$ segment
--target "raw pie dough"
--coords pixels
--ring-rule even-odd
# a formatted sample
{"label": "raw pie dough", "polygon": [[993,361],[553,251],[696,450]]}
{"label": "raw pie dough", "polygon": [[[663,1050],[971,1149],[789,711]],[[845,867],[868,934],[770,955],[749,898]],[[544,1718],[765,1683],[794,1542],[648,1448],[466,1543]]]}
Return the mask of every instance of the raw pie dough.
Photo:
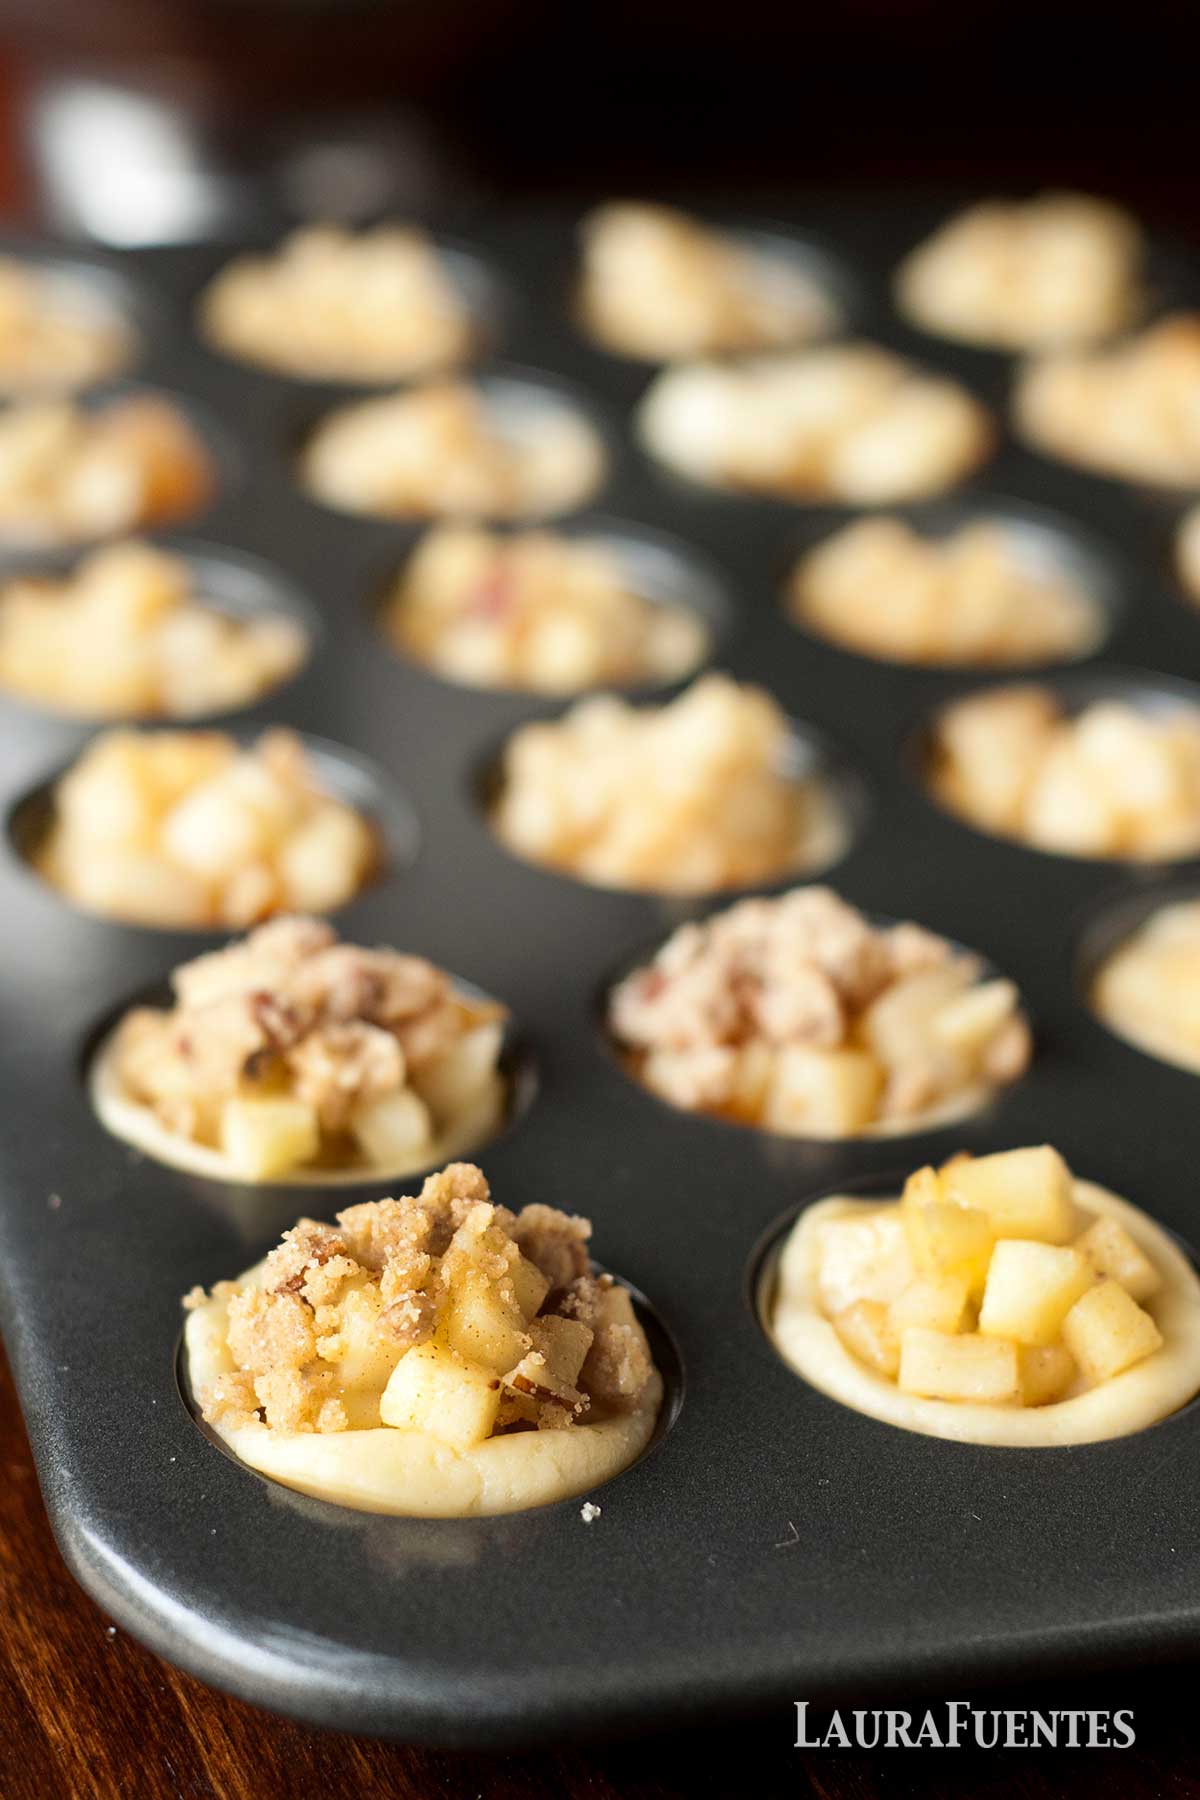
{"label": "raw pie dough", "polygon": [[817,1281],[821,1225],[831,1221],[881,1212],[887,1203],[835,1196],[806,1209],[787,1240],[780,1261],[770,1323],[771,1334],[784,1360],[815,1387],[845,1405],[891,1424],[927,1435],[980,1444],[1028,1446],[1081,1444],[1126,1435],[1159,1421],[1185,1404],[1200,1388],[1200,1281],[1191,1265],[1164,1230],[1138,1208],[1092,1182],[1075,1179],[1074,1202],[1084,1213],[1119,1221],[1154,1264],[1164,1280],[1150,1307],[1165,1342],[1144,1360],[1090,1390],[1042,1406],[1020,1407],[936,1400],[902,1392],[894,1382],[874,1372],[846,1348],[818,1304]]}
{"label": "raw pie dough", "polygon": [[[378,1422],[396,1373],[410,1356],[423,1354],[432,1340],[393,1355],[356,1390],[340,1381],[344,1347],[331,1345],[327,1392],[338,1390],[351,1412],[348,1427],[318,1423],[302,1430],[284,1429],[239,1413],[225,1396],[240,1380],[228,1340],[230,1303],[248,1288],[262,1290],[266,1261],[206,1297],[200,1289],[188,1298],[185,1350],[190,1386],[211,1423],[234,1456],[265,1475],[313,1496],[366,1511],[433,1517],[455,1517],[512,1512],[575,1496],[612,1478],[639,1456],[652,1435],[664,1392],[624,1290],[586,1274],[586,1225],[542,1206],[517,1216],[539,1215],[533,1243],[522,1237],[523,1258],[557,1274],[579,1269],[569,1287],[614,1308],[606,1346],[610,1375],[624,1356],[625,1384],[632,1390],[624,1398],[582,1408],[581,1419],[600,1414],[590,1423],[564,1421],[487,1436],[477,1443],[456,1445],[427,1428],[403,1428]],[[460,1163],[427,1181],[421,1201],[452,1184],[468,1199],[454,1243],[497,1227],[480,1171]],[[570,1267],[554,1268],[563,1246],[551,1240],[547,1254],[540,1253],[535,1234],[554,1236],[556,1220],[577,1227]],[[440,1412],[432,1401],[419,1399],[442,1432],[453,1409],[452,1391]],[[373,1356],[358,1337],[349,1350],[359,1369],[369,1368]],[[357,1216],[399,1204],[387,1201],[351,1209]],[[570,1411],[570,1400],[529,1402],[530,1407],[552,1405]],[[332,1234],[333,1228],[303,1224],[296,1231]],[[436,1344],[443,1345],[448,1331],[443,1311]],[[511,1396],[508,1382],[491,1384]]]}

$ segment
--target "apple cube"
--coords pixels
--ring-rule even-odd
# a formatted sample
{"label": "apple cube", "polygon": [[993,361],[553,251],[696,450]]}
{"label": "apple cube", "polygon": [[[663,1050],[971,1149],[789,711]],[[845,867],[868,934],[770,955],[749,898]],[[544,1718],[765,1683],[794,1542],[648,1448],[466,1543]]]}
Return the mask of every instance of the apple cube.
{"label": "apple cube", "polygon": [[368,1161],[377,1166],[396,1165],[420,1156],[432,1143],[432,1123],[427,1105],[410,1089],[404,1087],[385,1094],[357,1108],[350,1121],[352,1131]]}
{"label": "apple cube", "polygon": [[899,1385],[902,1390],[915,1395],[952,1401],[999,1404],[1015,1401],[1021,1396],[1018,1348],[1015,1342],[972,1334],[950,1334],[919,1328],[909,1328],[901,1338]]}
{"label": "apple cube", "polygon": [[314,1159],[320,1147],[320,1126],[316,1110],[297,1098],[286,1096],[255,1098],[230,1098],[221,1109],[220,1138],[222,1148],[235,1174],[247,1179],[267,1180],[284,1174]]}
{"label": "apple cube", "polygon": [[1076,1241],[1076,1247],[1089,1259],[1100,1275],[1116,1280],[1134,1300],[1140,1303],[1152,1296],[1160,1287],[1162,1279],[1156,1267],[1138,1245],[1124,1225],[1112,1217],[1100,1216]]}
{"label": "apple cube", "polygon": [[979,1318],[979,1330],[985,1335],[1014,1339],[1025,1345],[1048,1345],[1057,1338],[1067,1313],[1095,1280],[1095,1270],[1085,1255],[1076,1248],[1006,1237],[997,1244],[991,1260]]}
{"label": "apple cube", "polygon": [[530,1332],[534,1350],[544,1358],[544,1371],[547,1381],[559,1389],[576,1387],[594,1335],[591,1329],[580,1321],[556,1316],[533,1321]]}
{"label": "apple cube", "polygon": [[1084,1293],[1067,1314],[1062,1327],[1063,1340],[1085,1377],[1095,1385],[1124,1371],[1160,1348],[1163,1340],[1156,1322],[1117,1281],[1105,1277]]}
{"label": "apple cube", "polygon": [[779,1051],[765,1099],[762,1123],[769,1129],[793,1135],[846,1136],[861,1132],[874,1118],[883,1083],[882,1071],[872,1055],[856,1050],[824,1050],[794,1043]]}
{"label": "apple cube", "polygon": [[452,1289],[441,1332],[447,1345],[468,1361],[480,1364],[496,1374],[504,1374],[518,1363],[529,1348],[524,1319],[517,1305],[481,1272],[472,1271]]}
{"label": "apple cube", "polygon": [[379,1410],[382,1423],[399,1429],[426,1432],[461,1452],[486,1441],[494,1427],[501,1397],[500,1383],[493,1371],[465,1359],[448,1347],[428,1342],[408,1350],[399,1360],[381,1396]]}
{"label": "apple cube", "polygon": [[1022,1402],[1026,1406],[1039,1406],[1051,1403],[1061,1398],[1076,1376],[1076,1365],[1069,1351],[1060,1343],[1038,1346],[1022,1346],[1019,1351],[1019,1360]]}
{"label": "apple cube", "polygon": [[934,1014],[931,1024],[933,1036],[939,1044],[972,1058],[978,1057],[1017,1008],[1019,997],[1015,985],[1008,980],[998,979],[974,986],[943,1004]]}
{"label": "apple cube", "polygon": [[510,1272],[515,1300],[525,1322],[529,1322],[537,1313],[550,1289],[550,1281],[530,1259],[521,1255],[511,1267]]}
{"label": "apple cube", "polygon": [[378,1423],[378,1400],[402,1352],[395,1340],[377,1329],[383,1305],[378,1284],[364,1277],[361,1284],[342,1294],[335,1354],[327,1359],[337,1363],[340,1395],[352,1428],[370,1427]]}
{"label": "apple cube", "polygon": [[1051,1146],[1042,1145],[959,1161],[941,1171],[947,1198],[957,1204],[978,1207],[987,1214],[997,1237],[1039,1240],[1051,1244],[1066,1244],[1074,1234],[1073,1177],[1061,1156]]}
{"label": "apple cube", "polygon": [[907,1286],[888,1308],[888,1325],[897,1338],[907,1329],[916,1327],[954,1335],[962,1330],[968,1305],[968,1283],[962,1276],[936,1275],[928,1277],[919,1277]]}
{"label": "apple cube", "polygon": [[894,1381],[899,1368],[900,1355],[899,1340],[889,1327],[888,1308],[878,1301],[860,1298],[834,1316],[832,1326],[842,1344],[850,1354],[884,1377]]}
{"label": "apple cube", "polygon": [[829,1221],[820,1228],[820,1257],[818,1283],[823,1310],[831,1318],[858,1299],[872,1299],[888,1305],[906,1286],[914,1274],[899,1211],[892,1209]]}
{"label": "apple cube", "polygon": [[957,1205],[941,1200],[909,1204],[906,1190],[904,1221],[908,1244],[915,1265],[922,1274],[929,1276],[957,1276],[965,1280],[971,1297],[978,1298],[983,1294],[996,1235],[987,1213],[978,1207]]}
{"label": "apple cube", "polygon": [[442,1055],[413,1073],[412,1080],[428,1108],[441,1125],[455,1121],[493,1079],[500,1053],[504,1028],[502,1020],[489,1020],[470,1029]]}

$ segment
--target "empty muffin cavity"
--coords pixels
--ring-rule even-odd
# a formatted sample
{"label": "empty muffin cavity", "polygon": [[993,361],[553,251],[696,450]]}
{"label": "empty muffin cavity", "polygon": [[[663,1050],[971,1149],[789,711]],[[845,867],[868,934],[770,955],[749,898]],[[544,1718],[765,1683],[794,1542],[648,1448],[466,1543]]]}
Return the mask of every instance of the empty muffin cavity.
{"label": "empty muffin cavity", "polygon": [[947,504],[900,515],[859,519],[821,538],[793,561],[785,591],[785,607],[794,624],[839,646],[880,660],[924,666],[992,666],[1049,665],[1077,660],[1094,652],[1111,629],[1122,599],[1120,580],[1102,548],[1053,515],[999,501],[972,506]]}
{"label": "empty muffin cavity", "polygon": [[1058,855],[1139,862],[1169,861],[1200,854],[1200,692],[1170,678],[1098,671],[1039,682],[978,689],[940,709],[915,744],[916,760],[931,794],[952,814],[983,831]]}
{"label": "empty muffin cavity", "polygon": [[384,599],[380,620],[390,641],[402,653],[446,679],[473,686],[569,695],[594,687],[661,687],[692,674],[730,624],[730,605],[720,578],[683,546],[653,532],[601,521],[552,530],[504,532],[466,524],[435,527],[419,542]]}
{"label": "empty muffin cavity", "polygon": [[312,496],[339,510],[385,518],[433,518],[532,519],[552,517],[576,508],[594,493],[604,478],[607,456],[602,436],[581,403],[564,390],[543,380],[496,374],[472,383],[444,380],[350,403],[326,415],[310,433],[300,455],[300,481]]}

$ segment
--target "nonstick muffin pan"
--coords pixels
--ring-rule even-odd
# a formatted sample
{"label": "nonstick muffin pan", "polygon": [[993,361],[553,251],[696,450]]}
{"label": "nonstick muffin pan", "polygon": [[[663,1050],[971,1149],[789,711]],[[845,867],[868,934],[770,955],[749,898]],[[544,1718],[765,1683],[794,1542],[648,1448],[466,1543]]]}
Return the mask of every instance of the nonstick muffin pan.
{"label": "nonstick muffin pan", "polygon": [[[585,1523],[579,1499],[508,1517],[439,1521],[367,1516],[293,1494],[230,1460],[189,1413],[178,1368],[181,1294],[254,1263],[296,1217],[388,1191],[369,1182],[322,1205],[310,1190],[211,1183],[144,1160],[104,1133],[84,1094],[85,1052],[107,1020],[218,936],[127,927],[83,915],[44,885],[21,859],[32,797],[87,742],[88,728],[0,699],[3,1131],[0,1135],[0,1308],[54,1529],[72,1569],[121,1626],[201,1678],[268,1707],[331,1726],[445,1743],[484,1744],[641,1727],[729,1710],[1165,1657],[1200,1646],[1200,1557],[1194,1527],[1200,1444],[1196,1403],[1139,1436],[1068,1450],[993,1450],[916,1437],[839,1407],[783,1366],[759,1323],[760,1277],[781,1229],[809,1199],[902,1175],[929,1158],[1052,1140],[1076,1170],[1132,1199],[1189,1244],[1200,1244],[1200,1085],[1120,1041],[1088,1013],[1079,979],[1094,942],[1165,871],[1056,857],[980,835],[923,793],[913,751],[932,712],[985,677],[894,666],[835,649],[797,630],[782,613],[783,574],[794,552],[852,513],[701,491],[654,467],[627,434],[630,411],[653,371],[589,346],[572,320],[572,217],[459,217],[450,225],[508,294],[485,370],[542,378],[575,394],[605,435],[608,477],[571,528],[663,536],[708,573],[700,604],[719,591],[718,666],[763,684],[847,766],[866,797],[831,883],[867,912],[914,918],[983,954],[1019,984],[1038,1036],[1032,1070],[981,1116],[911,1138],[822,1144],[785,1140],[674,1111],[629,1081],[605,1041],[600,1012],[606,984],[682,919],[717,906],[599,890],[517,860],[493,839],[480,808],[499,744],[517,723],[559,713],[559,703],[452,686],[401,659],[378,631],[378,600],[420,528],[341,515],[305,497],[292,478],[296,450],[318,416],[363,391],[291,382],[227,361],[195,340],[190,306],[230,249],[133,253],[113,267],[145,319],[130,380],[182,395],[231,447],[209,507],[159,539],[244,559],[320,622],[309,661],[288,685],[237,717],[239,734],[279,721],[340,750],[379,817],[398,821],[390,866],[337,917],[345,938],[418,951],[508,1004],[537,1071],[533,1098],[478,1158],[502,1202],[558,1204],[593,1218],[597,1256],[647,1297],[670,1395],[656,1440],[640,1462],[591,1496],[601,1515]],[[1163,566],[1163,533],[1184,503],[1050,463],[1001,432],[994,454],[947,504],[1025,510],[1103,563],[1106,640],[1075,670],[1145,682],[1200,673],[1200,623]],[[777,224],[836,260],[854,329],[959,377],[1003,417],[1011,359],[938,343],[902,324],[888,306],[886,272],[944,208],[813,208]],[[1200,274],[1158,252],[1162,298],[1200,298]],[[1171,870],[1172,892],[1200,878],[1200,859]]]}

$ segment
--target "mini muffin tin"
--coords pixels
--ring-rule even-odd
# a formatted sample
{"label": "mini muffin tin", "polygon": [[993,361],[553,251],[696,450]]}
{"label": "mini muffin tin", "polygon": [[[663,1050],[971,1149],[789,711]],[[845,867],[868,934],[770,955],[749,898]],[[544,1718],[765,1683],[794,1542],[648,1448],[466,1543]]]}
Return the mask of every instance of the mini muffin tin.
{"label": "mini muffin tin", "polygon": [[[923,1439],[857,1415],[808,1387],[777,1358],[759,1323],[759,1286],[767,1248],[805,1202],[861,1184],[892,1186],[925,1159],[1052,1140],[1077,1170],[1132,1199],[1187,1242],[1200,1242],[1200,1084],[1121,1042],[1087,1012],[1079,964],[1159,881],[1200,891],[1200,860],[1167,871],[1054,857],[969,830],[927,797],[913,771],[913,738],[940,703],[989,677],[880,663],[814,640],[784,618],[782,576],[795,550],[852,513],[694,489],[646,459],[626,428],[652,371],[589,345],[573,322],[572,216],[490,214],[451,222],[509,299],[497,320],[496,364],[571,390],[599,421],[610,453],[606,483],[569,527],[663,537],[714,574],[723,598],[718,666],[767,686],[791,717],[837,748],[870,796],[831,884],[868,912],[913,918],[978,951],[1018,982],[1037,1031],[1033,1069],[980,1116],[912,1137],[829,1144],[788,1140],[673,1111],[627,1078],[605,1042],[598,999],[611,979],[679,922],[720,905],[600,890],[519,861],[495,842],[479,805],[499,743],[524,720],[557,716],[560,702],[453,686],[408,663],[381,638],[378,599],[421,527],[342,515],[306,497],[293,478],[297,442],[315,417],[364,390],[293,382],[226,360],[196,340],[190,308],[230,249],[135,252],[111,264],[148,319],[130,379],[182,395],[230,446],[209,508],[156,540],[253,560],[321,621],[311,657],[292,681],[237,717],[239,734],[279,722],[328,742],[345,770],[369,770],[374,811],[404,822],[389,867],[338,916],[346,938],[420,952],[508,1004],[537,1067],[536,1093],[479,1159],[503,1203],[549,1202],[592,1217],[596,1255],[650,1298],[670,1395],[656,1442],[636,1465],[591,1496],[601,1514],[585,1523],[580,1498],[512,1517],[438,1521],[369,1516],[292,1494],[223,1455],[186,1407],[177,1367],[181,1294],[253,1264],[295,1218],[387,1192],[378,1183],[332,1193],[210,1182],[143,1160],[103,1132],[84,1093],[85,1053],[106,1021],[220,936],[138,929],[83,915],[31,875],[20,853],[33,795],[83,747],[90,728],[0,697],[5,1126],[0,1136],[0,1313],[55,1530],[72,1569],[121,1626],[205,1680],[269,1707],[330,1726],[446,1743],[483,1744],[652,1726],[727,1710],[827,1699],[1157,1658],[1200,1646],[1200,1565],[1194,1532],[1200,1429],[1196,1403],[1139,1436],[1070,1450],[1005,1451]],[[1016,444],[1003,423],[1012,360],[924,337],[890,310],[886,273],[946,209],[839,204],[776,225],[835,261],[853,328],[962,380],[996,411],[997,449],[946,506],[1032,509],[1103,563],[1111,629],[1078,678],[1190,676],[1200,668],[1200,619],[1165,573],[1161,544],[1183,501],[1069,469]],[[1162,300],[1200,299],[1200,272],[1155,251]]]}

